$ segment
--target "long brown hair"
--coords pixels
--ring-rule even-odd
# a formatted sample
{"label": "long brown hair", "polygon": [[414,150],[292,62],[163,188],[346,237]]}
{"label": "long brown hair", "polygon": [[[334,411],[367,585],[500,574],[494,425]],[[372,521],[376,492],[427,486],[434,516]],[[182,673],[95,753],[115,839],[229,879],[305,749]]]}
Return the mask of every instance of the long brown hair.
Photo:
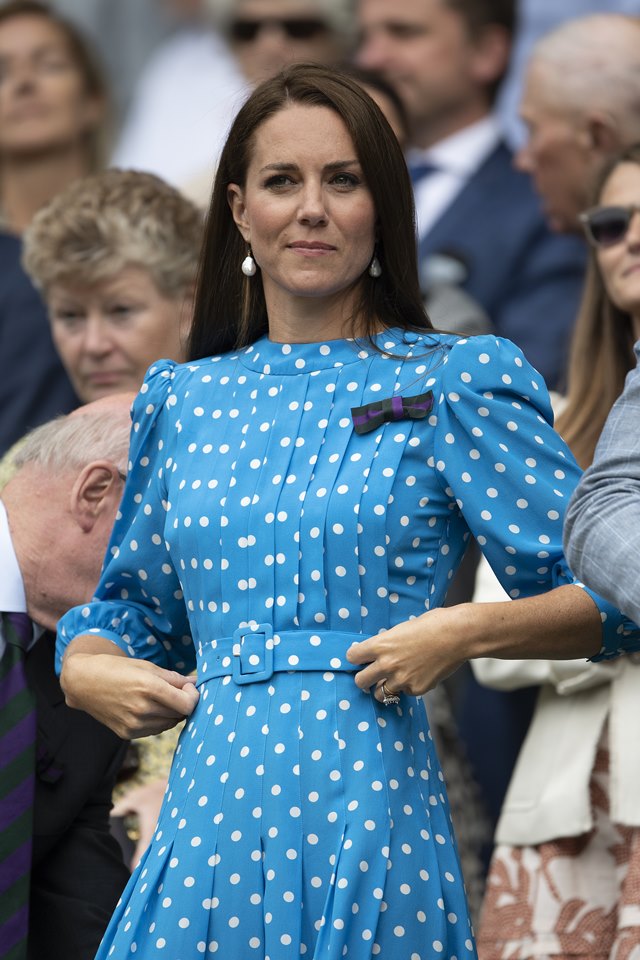
{"label": "long brown hair", "polygon": [[[573,335],[568,368],[568,403],[556,421],[556,427],[571,448],[579,464],[585,469],[591,463],[597,442],[610,410],[622,391],[626,375],[635,365],[633,324],[630,314],[617,307],[607,293],[594,251],[591,249],[583,296]],[[634,145],[617,155],[609,162],[600,175],[594,195],[594,202],[598,202],[604,188],[613,171],[622,163],[634,163],[640,167],[640,145]]]}
{"label": "long brown hair", "polygon": [[361,332],[370,337],[379,326],[428,331],[433,328],[424,310],[418,281],[414,209],[411,185],[403,155],[394,134],[378,107],[355,81],[341,72],[313,64],[294,64],[258,87],[238,113],[223,150],[215,181],[200,265],[194,317],[187,353],[191,360],[249,345],[267,332],[267,315],[260,270],[251,279],[242,276],[240,266],[248,250],[234,222],[226,196],[229,183],[244,186],[258,127],[291,103],[327,107],[335,111],[347,127],[372,196],[377,216],[376,250],[383,269],[380,278],[372,278],[366,273],[358,280],[362,292],[355,315]]}

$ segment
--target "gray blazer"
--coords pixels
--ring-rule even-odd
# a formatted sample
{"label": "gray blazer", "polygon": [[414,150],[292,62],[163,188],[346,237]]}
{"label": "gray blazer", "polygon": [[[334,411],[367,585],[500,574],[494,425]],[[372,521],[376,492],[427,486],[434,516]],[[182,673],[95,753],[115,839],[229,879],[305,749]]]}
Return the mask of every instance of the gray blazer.
{"label": "gray blazer", "polygon": [[[564,550],[571,568],[589,587],[616,605],[636,622],[640,624],[640,366],[628,374],[623,392],[610,413],[597,446],[593,463],[584,474],[570,501],[564,526]],[[640,340],[635,346],[636,357],[640,359]]]}

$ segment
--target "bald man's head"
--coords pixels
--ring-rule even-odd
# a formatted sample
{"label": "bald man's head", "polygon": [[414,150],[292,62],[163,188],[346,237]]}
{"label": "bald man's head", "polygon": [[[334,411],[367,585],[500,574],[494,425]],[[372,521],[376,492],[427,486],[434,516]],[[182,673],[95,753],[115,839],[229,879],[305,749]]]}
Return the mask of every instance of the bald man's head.
{"label": "bald man's head", "polygon": [[578,215],[590,202],[593,181],[605,162],[622,148],[640,139],[640,18],[614,14],[600,14],[569,21],[542,38],[535,47],[527,71],[520,112],[528,131],[528,142],[518,154],[517,165],[532,175],[542,199],[550,225],[559,232],[579,231]]}

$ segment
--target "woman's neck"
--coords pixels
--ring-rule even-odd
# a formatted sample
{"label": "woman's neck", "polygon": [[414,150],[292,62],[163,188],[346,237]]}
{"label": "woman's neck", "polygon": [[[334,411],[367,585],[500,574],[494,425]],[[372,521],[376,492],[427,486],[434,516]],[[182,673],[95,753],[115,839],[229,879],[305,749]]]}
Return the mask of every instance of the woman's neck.
{"label": "woman's neck", "polygon": [[310,343],[361,336],[365,332],[362,323],[354,322],[355,295],[345,295],[344,291],[323,298],[309,297],[293,297],[278,290],[265,291],[270,339],[276,342],[289,343]]}
{"label": "woman's neck", "polygon": [[31,221],[36,212],[73,181],[89,173],[85,151],[74,148],[56,153],[25,158],[6,158],[0,161],[0,209],[5,226],[13,233],[21,234]]}

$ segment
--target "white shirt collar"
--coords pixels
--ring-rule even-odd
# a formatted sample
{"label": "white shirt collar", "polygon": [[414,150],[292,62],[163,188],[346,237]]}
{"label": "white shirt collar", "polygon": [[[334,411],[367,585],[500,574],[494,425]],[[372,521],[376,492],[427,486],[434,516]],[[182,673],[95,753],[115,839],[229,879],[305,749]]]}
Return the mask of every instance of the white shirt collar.
{"label": "white shirt collar", "polygon": [[493,114],[489,115],[442,140],[426,150],[411,147],[407,154],[408,161],[427,160],[443,171],[448,171],[466,179],[473,174],[496,147],[502,138],[502,131],[498,120]]}
{"label": "white shirt collar", "polygon": [[0,611],[5,612],[27,613],[27,606],[23,580],[11,538],[7,514],[2,500],[0,500]]}

